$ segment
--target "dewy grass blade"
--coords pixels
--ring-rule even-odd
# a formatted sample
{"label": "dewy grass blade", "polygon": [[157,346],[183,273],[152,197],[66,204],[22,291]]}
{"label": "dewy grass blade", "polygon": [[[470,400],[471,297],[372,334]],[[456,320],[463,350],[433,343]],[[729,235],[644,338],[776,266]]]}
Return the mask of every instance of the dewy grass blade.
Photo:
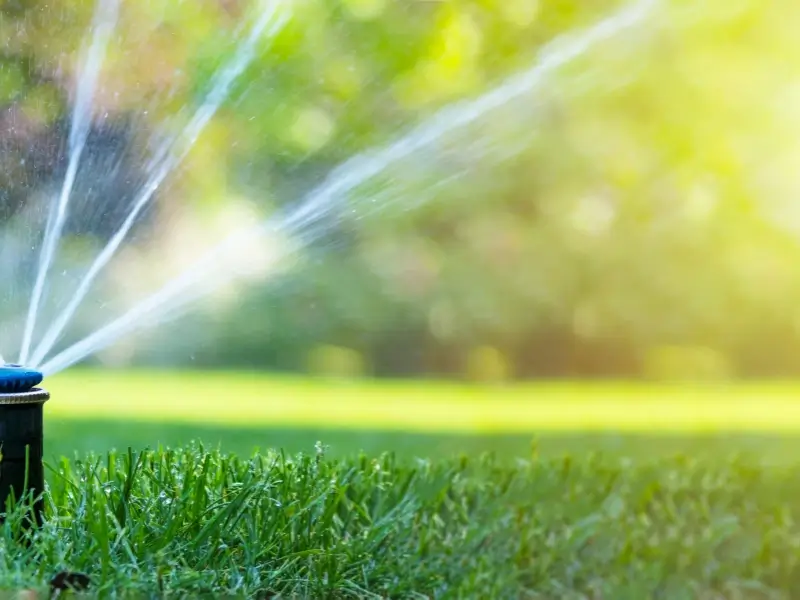
{"label": "dewy grass blade", "polygon": [[51,470],[43,527],[21,540],[18,534],[25,512],[14,508],[0,530],[0,590],[43,589],[54,574],[66,571],[88,574],[93,595],[285,597],[518,597],[529,593],[553,597],[577,597],[600,593],[605,597],[648,597],[663,593],[663,573],[674,573],[670,594],[748,594],[757,584],[767,597],[784,597],[797,588],[793,571],[800,538],[800,523],[792,517],[800,508],[795,466],[769,467],[723,454],[700,461],[681,456],[628,463],[582,455],[506,463],[492,458],[417,461],[385,455],[334,459],[315,453],[293,456],[272,452],[244,459],[194,446],[114,454],[62,462]]}

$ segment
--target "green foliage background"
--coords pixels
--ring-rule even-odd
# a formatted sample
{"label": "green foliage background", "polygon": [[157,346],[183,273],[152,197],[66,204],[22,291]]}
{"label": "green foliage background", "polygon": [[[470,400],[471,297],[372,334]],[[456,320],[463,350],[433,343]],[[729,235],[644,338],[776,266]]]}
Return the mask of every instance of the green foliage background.
{"label": "green foliage background", "polygon": [[[800,7],[749,0],[663,1],[640,27],[597,48],[552,76],[535,93],[515,101],[486,120],[402,162],[348,197],[349,209],[328,219],[329,231],[303,253],[294,269],[250,290],[227,310],[188,315],[180,333],[151,334],[134,359],[211,366],[253,366],[351,374],[444,374],[494,380],[517,376],[622,376],[673,377],[790,376],[800,372],[800,260],[796,167],[800,164],[800,46],[796,43]],[[267,43],[172,184],[196,211],[214,211],[232,193],[247,195],[266,213],[289,206],[349,156],[392,139],[447,104],[488,90],[510,74],[530,67],[545,44],[563,32],[589,25],[623,5],[611,1],[455,0],[403,2],[388,0],[299,0],[292,4],[292,19],[271,45]],[[109,51],[106,81],[120,96],[106,103],[117,117],[134,115],[142,131],[156,127],[182,107],[198,104],[213,72],[235,48],[236,27],[247,21],[254,6],[234,1],[196,3],[157,1],[125,4],[120,35]],[[62,116],[68,104],[64,91],[48,77],[86,37],[92,2],[5,2],[0,26],[6,50],[0,70],[0,98],[49,124]],[[14,186],[14,173],[3,168],[7,186]]]}

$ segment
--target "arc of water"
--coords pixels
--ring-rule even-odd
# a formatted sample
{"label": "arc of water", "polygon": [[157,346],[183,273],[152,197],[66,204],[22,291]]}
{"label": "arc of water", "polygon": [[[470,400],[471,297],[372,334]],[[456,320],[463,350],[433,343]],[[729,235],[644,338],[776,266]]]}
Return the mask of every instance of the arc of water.
{"label": "arc of water", "polygon": [[310,220],[317,220],[332,210],[331,199],[349,191],[383,171],[390,165],[404,159],[420,149],[431,144],[448,132],[468,125],[487,113],[533,90],[552,72],[586,53],[591,47],[640,21],[656,5],[656,0],[642,0],[636,4],[604,20],[578,35],[566,34],[551,42],[540,52],[535,66],[509,78],[499,86],[477,98],[454,103],[438,111],[435,115],[403,137],[382,149],[357,155],[338,166],[326,178],[324,182],[307,195],[305,201],[286,219],[289,227],[302,227]]}
{"label": "arc of water", "polygon": [[644,0],[604,20],[578,35],[565,35],[547,45],[532,68],[510,78],[493,90],[471,101],[461,102],[444,109],[402,138],[375,152],[362,154],[344,163],[332,171],[322,184],[307,194],[295,209],[281,219],[272,219],[244,232],[237,232],[212,249],[180,276],[107,325],[61,352],[41,366],[43,373],[52,374],[64,369],[137,329],[157,325],[166,314],[171,314],[210,290],[229,281],[234,274],[197,287],[199,277],[230,248],[256,235],[273,234],[298,234],[311,223],[327,215],[333,208],[333,200],[379,173],[392,163],[433,142],[450,131],[470,123],[514,98],[535,90],[549,73],[581,56],[597,44],[640,22],[652,9],[657,0]]}
{"label": "arc of water", "polygon": [[37,273],[28,310],[19,359],[20,365],[27,362],[33,335],[48,273],[57,249],[66,219],[68,205],[79,165],[89,131],[92,101],[106,48],[117,21],[119,0],[98,0],[93,19],[93,37],[91,45],[86,52],[78,72],[76,92],[68,141],[68,150],[69,158],[65,176],[55,209],[51,211],[46,225]]}
{"label": "arc of water", "polygon": [[215,74],[209,93],[186,127],[176,139],[171,140],[160,148],[154,161],[155,171],[145,184],[121,226],[114,234],[92,264],[67,305],[48,329],[33,354],[32,365],[41,362],[58,340],[91,288],[96,278],[109,262],[132,228],[141,212],[148,204],[169,173],[183,160],[229,93],[231,86],[255,57],[257,44],[270,23],[269,37],[278,33],[289,17],[278,2],[272,2],[268,10],[264,10],[256,20],[243,44],[239,46],[233,58]]}

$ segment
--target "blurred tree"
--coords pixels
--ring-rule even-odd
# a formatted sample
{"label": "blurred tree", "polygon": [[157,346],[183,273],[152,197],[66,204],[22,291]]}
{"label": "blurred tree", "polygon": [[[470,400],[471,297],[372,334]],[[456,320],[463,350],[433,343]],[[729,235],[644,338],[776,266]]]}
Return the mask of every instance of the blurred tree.
{"label": "blurred tree", "polygon": [[[140,360],[188,360],[197,365],[246,365],[298,370],[328,362],[330,348],[346,349],[345,370],[357,363],[376,375],[441,374],[501,379],[508,376],[625,376],[679,371],[700,376],[799,374],[800,238],[796,208],[800,85],[800,47],[796,42],[800,7],[749,0],[674,1],[632,32],[608,41],[545,79],[537,90],[405,157],[335,197],[325,217],[303,228],[304,260],[293,272],[248,292],[235,306],[191,316],[192,350],[165,337],[141,348]],[[169,243],[171,216],[184,204],[215,214],[242,194],[266,212],[292,209],[313,194],[337,166],[358,153],[387,143],[448,104],[496,87],[508,74],[530,68],[542,46],[563,32],[591,24],[623,5],[617,1],[455,0],[404,3],[385,0],[296,0],[291,21],[270,44],[266,39],[221,110],[159,198],[145,246],[160,235]],[[235,51],[257,4],[246,2],[167,2],[125,4],[120,29],[109,50],[96,112],[111,114],[110,135],[97,120],[95,167],[84,175],[105,187],[81,192],[86,210],[112,195],[123,210],[141,182],[147,138],[164,127],[177,131],[203,99],[213,74]],[[9,220],[37,187],[49,185],[63,173],[63,137],[76,59],[63,53],[85,43],[93,3],[3,2],[0,29],[8,42],[0,66],[0,206]],[[73,235],[108,237],[111,229],[74,227]],[[95,221],[110,227],[122,218],[116,213]]]}

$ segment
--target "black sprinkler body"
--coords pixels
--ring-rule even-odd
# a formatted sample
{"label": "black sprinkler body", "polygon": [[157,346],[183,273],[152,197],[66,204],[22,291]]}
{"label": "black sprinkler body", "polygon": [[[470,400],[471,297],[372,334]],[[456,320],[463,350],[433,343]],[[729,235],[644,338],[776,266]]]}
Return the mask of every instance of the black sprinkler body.
{"label": "black sprinkler body", "polygon": [[0,454],[0,513],[6,513],[9,497],[16,502],[29,495],[34,499],[33,516],[37,524],[41,523],[43,508],[44,475],[43,462],[43,405],[49,398],[49,393],[38,386],[43,378],[42,373],[16,365],[7,364],[0,366]]}

